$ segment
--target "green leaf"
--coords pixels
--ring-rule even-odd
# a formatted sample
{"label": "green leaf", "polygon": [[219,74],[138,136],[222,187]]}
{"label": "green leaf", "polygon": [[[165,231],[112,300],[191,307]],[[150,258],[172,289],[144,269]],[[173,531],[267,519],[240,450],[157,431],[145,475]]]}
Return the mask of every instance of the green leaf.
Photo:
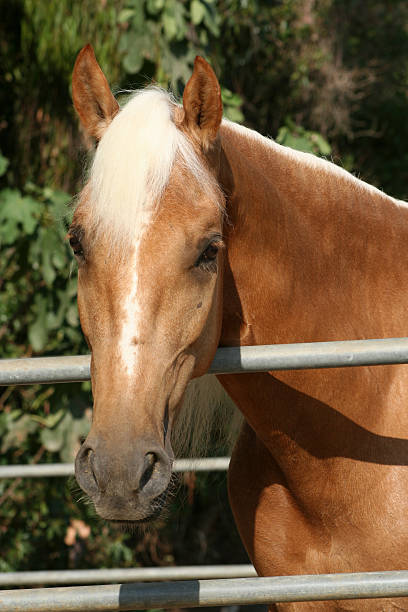
{"label": "green leaf", "polygon": [[57,267],[54,262],[57,261],[59,266],[68,268],[68,259],[66,247],[62,242],[54,226],[40,229],[38,242],[40,247],[38,253],[38,261],[42,275],[47,285],[51,288],[54,281],[57,275]]}
{"label": "green leaf", "polygon": [[138,72],[141,68],[143,64],[143,57],[135,51],[130,53],[125,56],[122,63],[124,68],[129,74],[133,74]]}
{"label": "green leaf", "polygon": [[144,51],[146,44],[146,40],[145,35],[141,36],[136,36],[132,37],[132,43],[129,50],[125,56],[123,60],[123,67],[129,74],[133,74],[138,72],[141,68],[143,64],[144,60]]}
{"label": "green leaf", "polygon": [[329,144],[319,133],[306,130],[301,126],[295,125],[289,117],[286,122],[287,124],[279,129],[276,141],[282,145],[290,147],[294,149],[319,155],[330,155],[331,151],[331,148]]}
{"label": "green leaf", "polygon": [[214,37],[218,37],[220,34],[220,27],[221,19],[220,15],[216,12],[214,7],[206,6],[205,10],[204,21],[205,25]]}
{"label": "green leaf", "polygon": [[144,29],[145,18],[144,7],[144,2],[141,0],[136,0],[133,4],[133,14],[131,23],[134,30],[140,32],[138,33],[143,33]]}
{"label": "green leaf", "polygon": [[62,461],[67,462],[72,461],[79,448],[81,438],[87,435],[90,429],[90,421],[88,416],[83,409],[83,402],[80,401],[73,404],[70,408],[57,423],[53,428],[46,428],[41,431],[41,442],[50,452],[59,452]]}
{"label": "green leaf", "polygon": [[73,304],[68,310],[66,315],[66,319],[70,326],[75,327],[77,327],[79,324],[78,309],[76,304]]}
{"label": "green leaf", "polygon": [[11,448],[15,447],[20,448],[31,433],[35,432],[39,425],[33,421],[30,414],[24,414],[18,418],[8,418],[8,426],[9,430],[6,435],[2,438],[1,451],[6,452]]}
{"label": "green leaf", "polygon": [[118,16],[118,24],[122,24],[129,21],[133,16],[135,12],[134,9],[124,8],[126,9],[121,10]]}
{"label": "green leaf", "polygon": [[61,246],[62,248],[53,252],[52,257],[52,262],[55,268],[59,270],[65,269],[68,270],[70,261],[67,255],[67,252],[62,243]]}
{"label": "green leaf", "polygon": [[226,88],[222,88],[222,100],[224,108],[224,115],[230,120],[241,124],[244,120],[244,116],[240,109],[243,103],[241,96],[233,93]]}
{"label": "green leaf", "polygon": [[314,151],[312,142],[307,138],[303,136],[300,136],[294,133],[290,133],[287,128],[281,128],[278,133],[277,142],[285,146],[298,150],[311,153]]}
{"label": "green leaf", "polygon": [[177,24],[175,19],[173,15],[167,12],[163,16],[163,26],[165,35],[168,40],[172,40],[176,36],[177,32]]}
{"label": "green leaf", "polygon": [[331,147],[329,143],[325,140],[321,134],[315,132],[314,134],[313,132],[313,138],[318,148],[318,152],[323,156],[327,156],[331,154]]}
{"label": "green leaf", "polygon": [[191,76],[191,67],[194,61],[195,53],[193,49],[190,49],[183,46],[177,45],[177,50],[172,51],[170,48],[165,42],[161,41],[161,48],[162,66],[164,71],[171,76],[171,81],[175,89],[179,80],[185,84]]}
{"label": "green leaf", "polygon": [[64,445],[60,452],[61,460],[64,462],[69,462],[74,460],[75,456],[79,449],[82,438],[88,435],[90,428],[90,421],[89,416],[82,411],[81,416],[75,415],[68,413],[71,418],[67,419],[64,434]]}
{"label": "green leaf", "polygon": [[43,417],[36,415],[32,415],[32,419],[39,423],[43,426],[49,429],[53,428],[57,425],[59,421],[61,421],[64,415],[64,409],[60,409],[55,413],[48,414],[47,416]]}
{"label": "green leaf", "polygon": [[51,200],[54,192],[53,191],[50,187],[45,187],[43,190],[43,195],[44,199],[49,200]]}
{"label": "green leaf", "polygon": [[190,8],[191,19],[194,25],[196,25],[200,24],[204,17],[206,12],[205,7],[200,1],[201,0],[192,0]]}
{"label": "green leaf", "polygon": [[57,428],[51,429],[46,428],[41,431],[40,438],[41,442],[48,451],[52,452],[56,452],[60,451],[63,445],[64,441],[64,435],[61,429]]}
{"label": "green leaf", "polygon": [[[52,216],[56,223],[60,223],[72,215],[72,210],[68,209],[68,205],[72,198],[69,194],[63,191],[58,190],[54,190],[48,189],[49,196],[45,199],[47,199],[48,208]],[[45,195],[45,189],[44,191],[44,197]]]}
{"label": "green leaf", "polygon": [[9,162],[7,158],[5,157],[0,153],[0,176],[4,175],[6,171],[9,164]]}
{"label": "green leaf", "polygon": [[146,5],[147,9],[150,14],[155,15],[159,13],[163,8],[165,4],[165,0],[147,0],[147,4]]}
{"label": "green leaf", "polygon": [[242,123],[244,120],[244,116],[242,112],[238,109],[234,107],[226,106],[224,106],[224,113],[225,117],[231,121],[238,123]]}
{"label": "green leaf", "polygon": [[42,252],[42,261],[41,270],[45,281],[47,286],[51,288],[56,277],[56,273],[51,260],[51,254],[48,248]]}
{"label": "green leaf", "polygon": [[176,39],[177,40],[182,40],[187,32],[187,25],[185,19],[185,10],[183,4],[177,1],[171,0],[167,0],[162,17],[163,30],[166,38],[169,41]]}
{"label": "green leaf", "polygon": [[35,352],[40,352],[44,349],[48,339],[47,314],[47,302],[46,298],[39,294],[36,294],[34,302],[36,311],[37,311],[36,317],[33,323],[28,327],[28,339]]}
{"label": "green leaf", "polygon": [[243,101],[242,97],[238,94],[232,92],[228,89],[224,87],[223,86],[222,93],[222,98],[223,104],[230,106],[238,107],[242,106],[243,102]]}
{"label": "green leaf", "polygon": [[42,209],[42,205],[38,202],[29,196],[22,197],[19,190],[5,189],[0,192],[0,235],[4,244],[11,244],[15,241],[21,230],[28,235],[33,234],[37,226]]}

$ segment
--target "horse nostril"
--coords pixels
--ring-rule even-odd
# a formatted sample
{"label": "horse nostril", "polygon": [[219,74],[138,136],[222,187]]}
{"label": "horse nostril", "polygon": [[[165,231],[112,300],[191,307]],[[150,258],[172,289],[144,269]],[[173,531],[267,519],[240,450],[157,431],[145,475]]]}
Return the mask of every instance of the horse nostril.
{"label": "horse nostril", "polygon": [[158,460],[157,456],[154,452],[149,452],[145,454],[144,461],[143,470],[139,485],[141,491],[148,482],[149,482],[153,474],[155,466]]}
{"label": "horse nostril", "polygon": [[94,460],[95,454],[93,449],[85,443],[84,443],[78,453],[75,464],[75,473],[79,484],[86,493],[91,494],[98,490],[99,485],[94,464]]}
{"label": "horse nostril", "polygon": [[143,455],[143,461],[140,472],[141,474],[134,483],[136,486],[135,490],[145,498],[154,498],[163,493],[167,488],[171,475],[171,463],[166,453],[160,449],[156,449],[148,452]]}

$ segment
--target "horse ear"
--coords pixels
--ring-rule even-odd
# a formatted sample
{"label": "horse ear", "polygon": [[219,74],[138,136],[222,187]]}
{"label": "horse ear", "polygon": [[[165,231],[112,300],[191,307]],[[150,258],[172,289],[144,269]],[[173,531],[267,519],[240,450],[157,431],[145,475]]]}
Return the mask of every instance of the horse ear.
{"label": "horse ear", "polygon": [[80,51],[76,60],[73,72],[72,91],[74,105],[83,126],[89,135],[99,140],[112,120],[119,110],[119,106],[110,89],[107,80],[96,59],[92,46],[88,44]]}
{"label": "horse ear", "polygon": [[185,88],[183,97],[184,117],[183,123],[199,141],[202,147],[206,149],[213,143],[216,138],[222,118],[222,106],[220,86],[213,70],[207,62],[201,57],[197,56],[195,60],[193,73]]}

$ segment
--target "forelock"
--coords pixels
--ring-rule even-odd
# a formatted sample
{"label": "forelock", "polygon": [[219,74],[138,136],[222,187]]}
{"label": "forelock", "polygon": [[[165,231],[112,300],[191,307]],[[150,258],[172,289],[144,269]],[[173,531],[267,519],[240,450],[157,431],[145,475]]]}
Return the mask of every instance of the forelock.
{"label": "forelock", "polygon": [[172,169],[176,160],[189,170],[203,187],[214,191],[214,184],[204,163],[200,160],[187,136],[173,122],[173,113],[176,103],[169,93],[157,87],[151,87],[133,93],[129,101],[117,115],[107,129],[98,145],[90,171],[86,202],[88,210],[87,218],[91,221],[93,233],[109,231],[110,241],[120,246],[128,243],[134,236],[135,231],[142,227],[158,205],[169,180]]}

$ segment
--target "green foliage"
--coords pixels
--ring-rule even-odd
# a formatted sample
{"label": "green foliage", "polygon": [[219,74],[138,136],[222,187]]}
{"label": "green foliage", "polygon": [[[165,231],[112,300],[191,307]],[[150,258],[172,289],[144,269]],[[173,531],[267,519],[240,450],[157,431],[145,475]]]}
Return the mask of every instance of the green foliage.
{"label": "green foliage", "polygon": [[83,45],[91,41],[101,64],[113,86],[119,86],[120,61],[117,48],[121,31],[117,23],[117,16],[123,4],[122,0],[105,2],[100,0],[50,0],[44,3],[33,0],[0,0],[0,66],[0,146],[11,161],[8,171],[9,182],[22,189],[29,180],[41,186],[54,185],[65,190],[73,191],[77,188],[81,161],[77,152],[81,149],[81,139],[78,134],[76,120],[73,112],[70,90],[71,75],[76,55]]}
{"label": "green foliage", "polygon": [[71,276],[72,257],[64,238],[66,231],[63,221],[66,215],[69,196],[63,192],[48,188],[40,189],[28,184],[24,194],[17,189],[6,188],[0,192],[0,243],[2,250],[2,257],[0,261],[0,273],[3,298],[0,304],[0,324],[7,325],[8,340],[3,356],[17,356],[28,352],[41,353],[46,349],[48,353],[83,347],[83,342],[80,330],[75,299],[76,289],[75,274]]}
{"label": "green foliage", "polygon": [[244,120],[244,116],[241,109],[242,103],[242,98],[237,94],[232,93],[230,90],[224,87],[221,92],[223,107],[223,112],[224,116],[230,120],[241,124]]}
{"label": "green foliage", "polygon": [[[170,84],[175,92],[181,93],[187,81],[191,75],[194,59],[197,54],[208,56],[211,37],[219,38],[222,19],[221,13],[217,8],[215,0],[194,0],[182,2],[178,0],[128,0],[119,15],[118,22],[125,28],[120,38],[119,49],[122,54],[122,64],[126,72],[130,74],[140,73],[164,86]],[[224,114],[233,121],[242,122],[244,117],[241,111],[242,97],[223,87]]]}
{"label": "green foliage", "polygon": [[298,150],[326,157],[330,155],[331,151],[331,148],[328,142],[324,139],[322,135],[316,132],[306,130],[302,126],[298,126],[288,119],[287,124],[279,129],[276,139],[278,143],[292,148]]}
{"label": "green foliage", "polygon": [[[40,189],[28,184],[24,194],[17,189],[6,188],[0,191],[0,278],[2,297],[0,304],[0,327],[2,339],[2,357],[15,357],[34,354],[84,352],[85,346],[79,327],[76,302],[76,278],[70,275],[72,258],[64,239],[65,234],[64,219],[67,213],[68,195],[58,190]],[[3,411],[0,416],[0,448],[3,462],[12,462],[16,452],[20,461],[28,461],[40,449],[51,454],[55,460],[72,461],[81,439],[89,430],[90,418],[85,409],[90,405],[89,384],[74,392],[72,386],[30,387],[7,391],[0,396]]]}
{"label": "green foliage", "polygon": [[64,79],[68,82],[72,72],[74,55],[86,42],[91,41],[98,55],[98,61],[107,72],[110,79],[116,78],[117,73],[114,67],[110,70],[111,63],[110,58],[115,53],[119,32],[116,27],[118,11],[122,7],[123,1],[99,2],[92,0],[84,0],[77,2],[70,0],[63,0],[44,2],[38,2],[34,0],[24,0],[23,4],[24,16],[21,23],[21,45],[24,56],[32,54],[37,66],[41,68],[42,73],[50,78],[54,75]]}
{"label": "green foliage", "polygon": [[9,164],[8,160],[0,153],[0,177],[4,175],[6,171]]}

